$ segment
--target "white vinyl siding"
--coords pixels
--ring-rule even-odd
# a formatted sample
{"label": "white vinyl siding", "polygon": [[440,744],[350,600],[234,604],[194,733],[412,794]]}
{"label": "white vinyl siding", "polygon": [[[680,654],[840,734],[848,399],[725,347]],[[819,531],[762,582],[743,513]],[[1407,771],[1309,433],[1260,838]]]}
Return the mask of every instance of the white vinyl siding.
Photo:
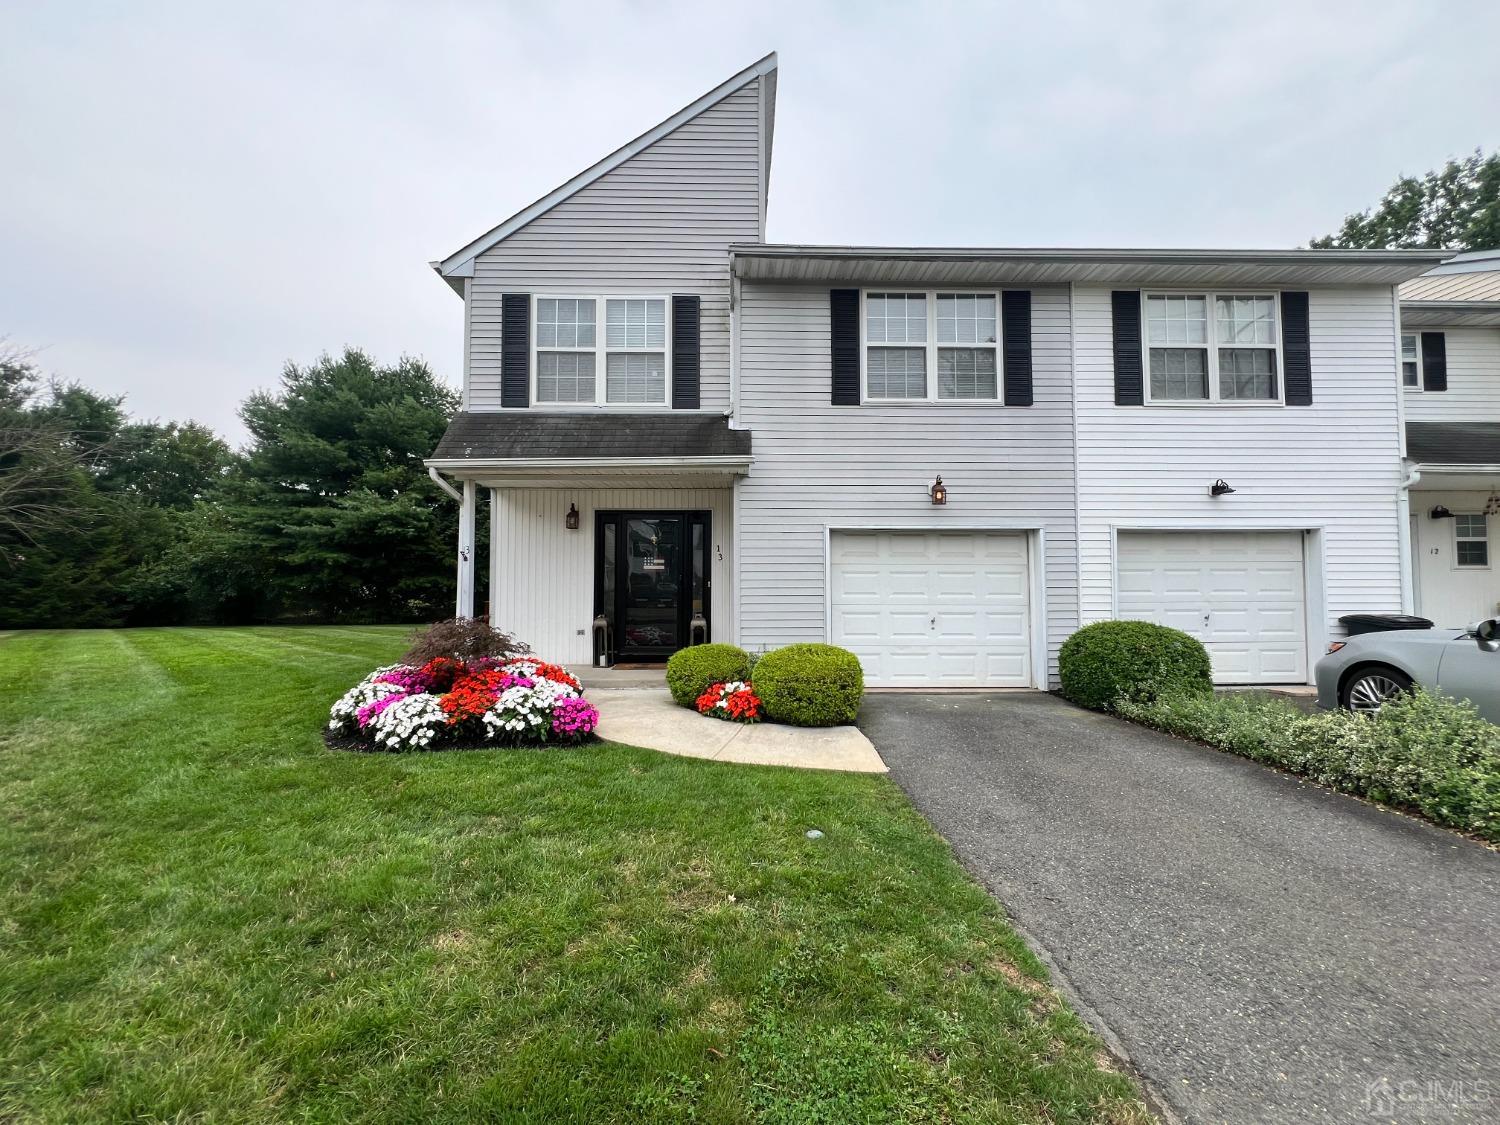
{"label": "white vinyl siding", "polygon": [[[1036,659],[1031,673],[1045,684],[1061,641],[1076,628],[1076,607],[1068,291],[1064,286],[1032,286],[1033,407],[997,410],[994,402],[948,402],[939,409],[915,409],[906,403],[866,403],[858,409],[830,405],[829,287],[750,282],[742,285],[740,424],[753,431],[755,466],[737,487],[739,512],[740,642],[755,651],[800,641],[826,641],[830,608],[826,580],[828,528],[957,531],[1041,528],[1044,568],[1033,578],[1044,590],[1046,660]],[[933,506],[928,490],[938,474],[949,488],[948,504]],[[917,291],[894,285],[884,292]]]}
{"label": "white vinyl siding", "polygon": [[[718,413],[729,406],[729,305],[728,244],[758,240],[762,143],[759,134],[760,95],[755,81],[681,126],[475,258],[469,301],[469,366],[468,409],[480,411],[500,409],[501,299],[504,292],[638,296],[693,294],[700,296],[701,409]],[[602,359],[596,377],[605,379]]]}
{"label": "white vinyl siding", "polygon": [[[1115,405],[1111,292],[1105,287],[1078,286],[1075,291],[1082,615],[1085,622],[1115,617],[1115,529],[1310,530],[1308,568],[1319,595],[1307,602],[1312,619],[1310,647],[1343,631],[1336,618],[1352,612],[1393,612],[1402,608],[1397,494],[1401,481],[1398,388],[1393,369],[1397,336],[1389,287],[1312,288],[1309,297],[1313,398],[1312,406],[1260,411],[1181,406],[1163,411]],[[1208,485],[1223,477],[1237,492],[1213,499]]]}
{"label": "white vinyl siding", "polygon": [[[1491,566],[1459,565],[1456,555],[1458,519],[1430,518],[1431,508],[1442,505],[1452,512],[1476,514],[1484,511],[1491,493],[1487,491],[1449,491],[1417,489],[1411,493],[1411,501],[1417,614],[1433,620],[1439,628],[1459,628],[1500,614],[1500,572]],[[1488,521],[1485,521],[1485,555],[1488,559]]]}
{"label": "white vinyl siding", "polygon": [[1407,421],[1500,421],[1500,327],[1450,327],[1413,330],[1406,335],[1416,335],[1418,331],[1439,331],[1445,335],[1447,387],[1446,391],[1421,393],[1415,388],[1407,388],[1405,409]]}

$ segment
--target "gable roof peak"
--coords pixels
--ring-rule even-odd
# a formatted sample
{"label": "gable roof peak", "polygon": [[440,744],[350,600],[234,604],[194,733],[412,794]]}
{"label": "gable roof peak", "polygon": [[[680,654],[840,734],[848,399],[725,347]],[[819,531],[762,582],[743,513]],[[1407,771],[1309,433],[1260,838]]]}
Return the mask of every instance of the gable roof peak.
{"label": "gable roof peak", "polygon": [[[681,109],[657,125],[621,147],[444,259],[429,264],[444,278],[472,277],[474,258],[585,188],[679,127],[758,79],[769,77],[768,99],[774,103],[777,54],[773,51]],[[768,172],[771,138],[765,137],[766,162]],[[765,126],[769,132],[772,109],[768,108]],[[767,185],[763,179],[761,190],[765,193]]]}

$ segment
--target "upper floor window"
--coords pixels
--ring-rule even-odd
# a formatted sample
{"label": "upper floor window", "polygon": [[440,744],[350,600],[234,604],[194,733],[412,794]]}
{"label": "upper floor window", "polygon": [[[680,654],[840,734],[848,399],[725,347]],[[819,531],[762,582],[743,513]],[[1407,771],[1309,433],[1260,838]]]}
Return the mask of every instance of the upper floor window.
{"label": "upper floor window", "polygon": [[[537,297],[535,321],[535,403],[547,404],[667,405],[667,357],[666,298]],[[597,329],[602,317],[603,333]]]}
{"label": "upper floor window", "polygon": [[869,292],[864,295],[864,397],[866,401],[999,401],[998,300],[996,293],[926,292]]}
{"label": "upper floor window", "polygon": [[1488,568],[1487,517],[1482,514],[1458,514],[1454,515],[1455,563],[1458,567]]}
{"label": "upper floor window", "polygon": [[1404,387],[1418,389],[1422,388],[1421,359],[1418,334],[1401,334],[1401,360],[1402,382]]}
{"label": "upper floor window", "polygon": [[1146,340],[1149,402],[1277,402],[1281,400],[1279,346],[1275,296],[1256,294],[1146,294],[1145,299]]}

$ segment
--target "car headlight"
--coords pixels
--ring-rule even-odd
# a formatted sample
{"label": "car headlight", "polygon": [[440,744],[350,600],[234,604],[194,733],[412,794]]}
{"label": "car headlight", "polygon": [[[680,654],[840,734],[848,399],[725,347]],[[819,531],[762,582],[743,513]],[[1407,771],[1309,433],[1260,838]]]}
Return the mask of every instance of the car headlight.
{"label": "car headlight", "polygon": [[1347,641],[1333,641],[1328,643],[1326,653],[1331,655],[1346,647]]}

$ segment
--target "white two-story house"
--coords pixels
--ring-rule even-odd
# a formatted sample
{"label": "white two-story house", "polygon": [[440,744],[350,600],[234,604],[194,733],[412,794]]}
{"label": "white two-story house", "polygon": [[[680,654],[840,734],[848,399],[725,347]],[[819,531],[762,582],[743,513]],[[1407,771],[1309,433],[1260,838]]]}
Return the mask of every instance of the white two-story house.
{"label": "white two-story house", "polygon": [[1492,530],[1500,530],[1500,249],[1463,254],[1401,286],[1402,372],[1409,479],[1411,483],[1411,530],[1416,612],[1445,625],[1461,625],[1500,614],[1500,571],[1493,559]]}
{"label": "white two-story house", "polygon": [[461,499],[459,613],[473,613],[474,505],[489,498],[491,619],[556,661],[653,661],[701,638],[763,649],[797,641],[832,641],[859,654],[871,686],[1046,687],[1055,683],[1057,648],[1081,623],[1113,617],[1151,618],[1203,638],[1223,683],[1304,683],[1343,613],[1410,610],[1413,597],[1397,288],[1447,257],[1435,252],[887,248],[766,244],[764,238],[775,114],[776,60],[768,56],[434,266],[465,302],[464,405],[427,464]]}

